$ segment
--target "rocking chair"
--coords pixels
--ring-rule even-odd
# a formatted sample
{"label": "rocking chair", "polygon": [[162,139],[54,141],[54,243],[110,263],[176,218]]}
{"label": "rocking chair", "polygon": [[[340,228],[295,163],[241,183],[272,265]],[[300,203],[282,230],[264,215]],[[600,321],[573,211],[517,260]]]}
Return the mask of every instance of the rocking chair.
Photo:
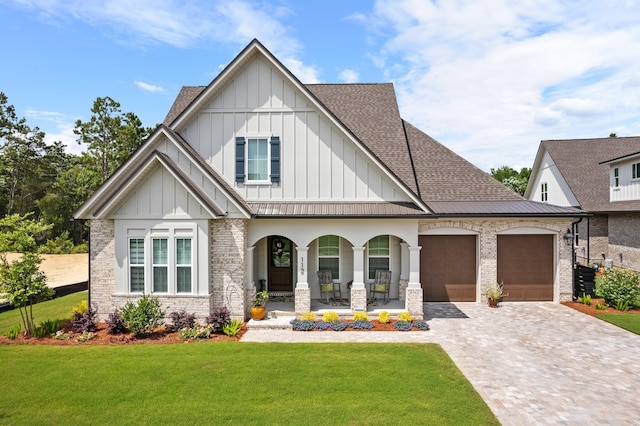
{"label": "rocking chair", "polygon": [[376,294],[383,294],[383,300],[386,305],[389,301],[389,295],[391,280],[391,271],[387,270],[375,270],[375,281],[370,284],[370,295],[371,299],[377,301]]}
{"label": "rocking chair", "polygon": [[327,304],[329,304],[331,299],[336,300],[342,298],[341,293],[340,283],[334,283],[331,270],[321,270],[317,272],[319,284],[320,286],[321,298],[324,299]]}

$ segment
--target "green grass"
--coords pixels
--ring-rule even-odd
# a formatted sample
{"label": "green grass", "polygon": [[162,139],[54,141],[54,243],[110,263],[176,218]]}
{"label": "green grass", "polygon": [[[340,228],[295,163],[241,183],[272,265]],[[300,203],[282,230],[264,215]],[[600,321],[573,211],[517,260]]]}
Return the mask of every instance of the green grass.
{"label": "green grass", "polygon": [[[39,325],[42,321],[59,319],[62,321],[68,320],[70,315],[71,309],[82,301],[87,299],[87,291],[83,291],[47,301],[34,305],[33,310],[35,323]],[[10,311],[0,313],[0,335],[5,335],[10,328],[15,325],[20,325],[22,328],[22,320],[18,309],[14,309]]]}
{"label": "green grass", "polygon": [[596,317],[605,321],[627,330],[640,335],[640,315],[636,314],[601,314]]}
{"label": "green grass", "polygon": [[300,344],[217,342],[201,342],[185,344],[159,345],[78,346],[0,345],[0,423],[15,424],[249,424],[290,425],[336,424],[359,425],[406,424],[441,424],[470,425],[499,424],[491,411],[438,344]]}

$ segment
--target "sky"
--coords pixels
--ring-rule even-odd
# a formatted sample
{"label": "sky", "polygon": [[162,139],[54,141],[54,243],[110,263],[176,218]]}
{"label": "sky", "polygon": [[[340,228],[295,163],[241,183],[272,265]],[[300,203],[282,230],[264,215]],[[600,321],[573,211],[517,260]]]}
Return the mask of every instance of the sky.
{"label": "sky", "polygon": [[1,52],[0,87],[19,116],[46,132],[46,142],[62,141],[73,154],[84,150],[73,133],[76,120],[88,121],[95,98],[108,96],[120,103],[122,112],[134,112],[148,128],[162,122],[181,87],[207,85],[255,37],[304,83],[346,83],[393,82],[403,118],[486,172],[505,165],[518,169],[532,166],[541,140],[640,135],[640,1],[630,0],[517,0],[376,0],[268,1],[234,0],[0,0],[0,38],[4,40]]}

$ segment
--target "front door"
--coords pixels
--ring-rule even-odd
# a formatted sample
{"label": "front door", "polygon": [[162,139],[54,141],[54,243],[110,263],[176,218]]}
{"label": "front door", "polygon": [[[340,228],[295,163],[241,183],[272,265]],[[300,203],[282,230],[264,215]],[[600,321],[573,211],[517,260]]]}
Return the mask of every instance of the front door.
{"label": "front door", "polygon": [[272,292],[276,291],[293,292],[293,264],[292,255],[293,249],[291,241],[281,236],[270,236],[268,244],[269,272],[268,273],[268,290]]}

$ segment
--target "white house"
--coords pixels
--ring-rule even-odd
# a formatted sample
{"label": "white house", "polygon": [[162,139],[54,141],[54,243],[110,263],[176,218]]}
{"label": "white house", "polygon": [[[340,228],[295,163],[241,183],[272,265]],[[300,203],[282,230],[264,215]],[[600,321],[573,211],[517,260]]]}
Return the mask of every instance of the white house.
{"label": "white house", "polygon": [[390,297],[420,319],[424,301],[481,301],[486,287],[498,281],[504,282],[510,300],[571,300],[571,251],[561,238],[582,211],[525,200],[400,117],[393,84],[303,84],[257,40],[253,40],[208,86],[183,87],[165,121],[125,163],[76,211],[75,218],[90,219],[90,299],[100,318],[143,294],[153,293],[172,311],[184,308],[203,318],[215,307],[227,305],[235,318],[246,318],[257,286],[264,283],[270,293],[293,295],[292,312],[305,313],[321,295],[316,272],[328,268],[349,301],[348,310],[368,309],[368,290],[377,268],[392,271]]}

